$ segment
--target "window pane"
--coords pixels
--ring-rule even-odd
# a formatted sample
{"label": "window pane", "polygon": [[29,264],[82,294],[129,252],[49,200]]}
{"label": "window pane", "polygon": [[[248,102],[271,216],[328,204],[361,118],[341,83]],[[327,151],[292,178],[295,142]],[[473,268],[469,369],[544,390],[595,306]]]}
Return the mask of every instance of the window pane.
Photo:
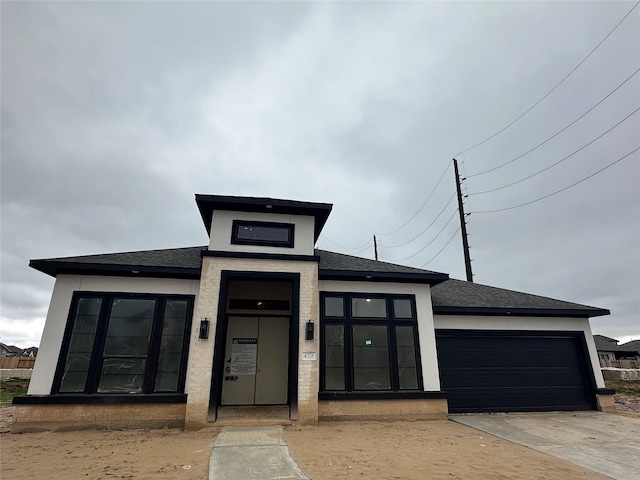
{"label": "window pane", "polygon": [[183,338],[187,319],[188,301],[167,301],[163,318],[161,342],[154,391],[157,392],[177,392],[179,380],[182,355]]}
{"label": "window pane", "polygon": [[104,351],[104,356],[147,356],[150,335],[155,307],[155,300],[123,299],[113,299]]}
{"label": "window pane", "polygon": [[414,317],[413,316],[411,307],[411,303],[409,299],[394,299],[394,314],[395,318],[400,318],[404,319],[405,318],[409,319]]}
{"label": "window pane", "polygon": [[355,325],[352,327],[353,339],[353,357],[354,389],[359,390],[386,390],[391,389],[388,342],[388,334],[386,326],[365,325]]}
{"label": "window pane", "polygon": [[275,226],[245,225],[238,225],[236,231],[237,239],[242,240],[253,240],[269,242],[285,243],[289,243],[290,239],[290,229],[286,226],[281,227]]}
{"label": "window pane", "polygon": [[258,245],[267,245],[279,247],[294,247],[294,225],[287,223],[253,222],[233,220],[233,232],[231,240],[231,244]]}
{"label": "window pane", "polygon": [[[120,299],[113,299],[109,317],[103,356],[103,363],[97,393],[143,393],[146,363],[156,301],[151,299]],[[137,358],[121,358],[123,357],[139,357]]]}
{"label": "window pane", "polygon": [[179,379],[179,372],[161,371],[157,372],[155,385],[154,392],[177,392],[178,385]]}
{"label": "window pane", "polygon": [[415,351],[414,329],[410,326],[398,326],[396,329],[396,337],[398,364],[399,382],[399,389],[418,389],[418,384]]}
{"label": "window pane", "polygon": [[325,370],[325,390],[345,390],[344,353],[344,325],[325,325],[325,350],[324,354]]}
{"label": "window pane", "polygon": [[99,384],[97,389],[98,393],[142,393],[144,382],[144,377],[146,365],[146,359],[116,358],[108,358],[103,361],[102,371]]}
{"label": "window pane", "polygon": [[339,297],[325,297],[325,316],[330,317],[344,317],[344,302],[343,298]]}
{"label": "window pane", "polygon": [[79,298],[77,305],[69,347],[59,391],[65,393],[84,392],[91,357],[99,315],[102,303],[102,299],[98,298]]}
{"label": "window pane", "polygon": [[386,299],[366,298],[352,298],[352,316],[355,317],[378,318],[387,318]]}

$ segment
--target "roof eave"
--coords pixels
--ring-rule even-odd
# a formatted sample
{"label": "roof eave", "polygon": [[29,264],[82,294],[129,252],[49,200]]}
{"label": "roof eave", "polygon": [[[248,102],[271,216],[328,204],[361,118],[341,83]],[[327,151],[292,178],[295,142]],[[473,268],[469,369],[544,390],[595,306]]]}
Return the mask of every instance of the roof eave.
{"label": "roof eave", "polygon": [[418,273],[399,273],[388,272],[366,271],[336,270],[326,269],[319,269],[318,275],[320,280],[337,280],[358,281],[381,282],[406,283],[419,283],[432,285],[436,285],[445,281],[449,278],[447,274],[429,273],[422,274]]}
{"label": "roof eave", "polygon": [[118,276],[143,277],[194,279],[200,279],[201,268],[164,267],[158,266],[130,265],[104,264],[92,263],[68,262],[41,260],[31,260],[28,266],[56,278],[60,274],[72,274],[95,275]]}
{"label": "roof eave", "polygon": [[569,308],[565,309],[557,308],[517,308],[495,307],[468,307],[446,306],[438,306],[434,305],[433,310],[435,314],[446,315],[453,315],[457,314],[464,315],[491,316],[513,316],[536,317],[557,317],[586,318],[609,315],[611,311],[604,309],[589,309]]}
{"label": "roof eave", "polygon": [[211,228],[212,214],[214,210],[277,213],[312,216],[314,217],[314,239],[317,240],[333,208],[332,204],[319,203],[258,197],[242,197],[196,194],[196,202],[207,232],[210,236]]}

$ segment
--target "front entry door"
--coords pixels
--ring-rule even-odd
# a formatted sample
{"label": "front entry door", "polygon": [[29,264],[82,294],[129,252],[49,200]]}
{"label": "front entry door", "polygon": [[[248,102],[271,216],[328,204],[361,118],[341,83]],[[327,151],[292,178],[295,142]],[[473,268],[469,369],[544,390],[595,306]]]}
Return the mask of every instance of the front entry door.
{"label": "front entry door", "polygon": [[289,317],[253,317],[229,316],[225,349],[225,365],[223,379],[221,405],[275,405],[287,403],[289,341]]}

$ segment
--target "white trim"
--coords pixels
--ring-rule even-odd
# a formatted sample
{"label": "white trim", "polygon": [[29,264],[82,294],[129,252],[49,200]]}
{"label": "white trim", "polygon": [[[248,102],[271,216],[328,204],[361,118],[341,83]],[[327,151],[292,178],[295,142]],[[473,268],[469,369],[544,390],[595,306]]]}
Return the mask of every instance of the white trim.
{"label": "white trim", "polygon": [[480,316],[445,315],[434,315],[434,324],[436,329],[481,330],[536,331],[575,331],[583,334],[588,348],[588,352],[595,378],[597,388],[605,388],[604,380],[601,371],[597,351],[588,319],[584,318],[533,317],[526,317],[506,316],[502,317]]}

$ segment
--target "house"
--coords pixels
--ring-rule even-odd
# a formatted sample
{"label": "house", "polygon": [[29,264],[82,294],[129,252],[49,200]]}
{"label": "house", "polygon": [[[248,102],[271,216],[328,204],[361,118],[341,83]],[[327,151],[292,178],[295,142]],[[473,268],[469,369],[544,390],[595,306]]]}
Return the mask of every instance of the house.
{"label": "house", "polygon": [[[33,369],[35,358],[37,355],[38,347],[31,347],[24,349],[11,345],[0,343],[0,368],[4,371],[3,376],[16,374],[11,370],[18,369]],[[27,375],[25,372],[23,375]]]}
{"label": "house", "polygon": [[12,345],[7,345],[3,343],[0,342],[0,355],[3,357],[17,357],[22,355],[23,351],[24,350],[20,348]]}
{"label": "house", "polygon": [[640,358],[639,353],[640,345],[638,340],[632,341],[622,345],[619,345],[619,341],[602,335],[594,335],[594,340],[598,354],[598,357],[602,360],[620,360],[627,359],[634,360]]}
{"label": "house", "polygon": [[32,358],[37,357],[38,349],[38,347],[29,347],[23,350],[22,351],[21,356],[24,357],[28,357]]}
{"label": "house", "polygon": [[450,412],[485,412],[614,409],[613,391],[605,388],[588,318],[608,314],[608,310],[452,279],[446,274],[314,249],[333,206],[328,204],[266,198],[196,195],[196,201],[210,241],[207,246],[35,260],[29,266],[56,278],[37,361],[27,395],[16,399],[14,431],[79,423],[112,426],[200,426],[238,416],[282,415],[288,420],[307,423],[325,419],[401,418],[414,419],[443,418]]}
{"label": "house", "polygon": [[637,360],[640,360],[640,340],[633,340],[620,345],[620,346],[628,351],[636,352],[635,353],[635,357],[631,357]]}
{"label": "house", "polygon": [[5,357],[10,357],[15,355],[17,351],[13,350],[18,348],[19,347],[10,346],[0,342],[0,356]]}

